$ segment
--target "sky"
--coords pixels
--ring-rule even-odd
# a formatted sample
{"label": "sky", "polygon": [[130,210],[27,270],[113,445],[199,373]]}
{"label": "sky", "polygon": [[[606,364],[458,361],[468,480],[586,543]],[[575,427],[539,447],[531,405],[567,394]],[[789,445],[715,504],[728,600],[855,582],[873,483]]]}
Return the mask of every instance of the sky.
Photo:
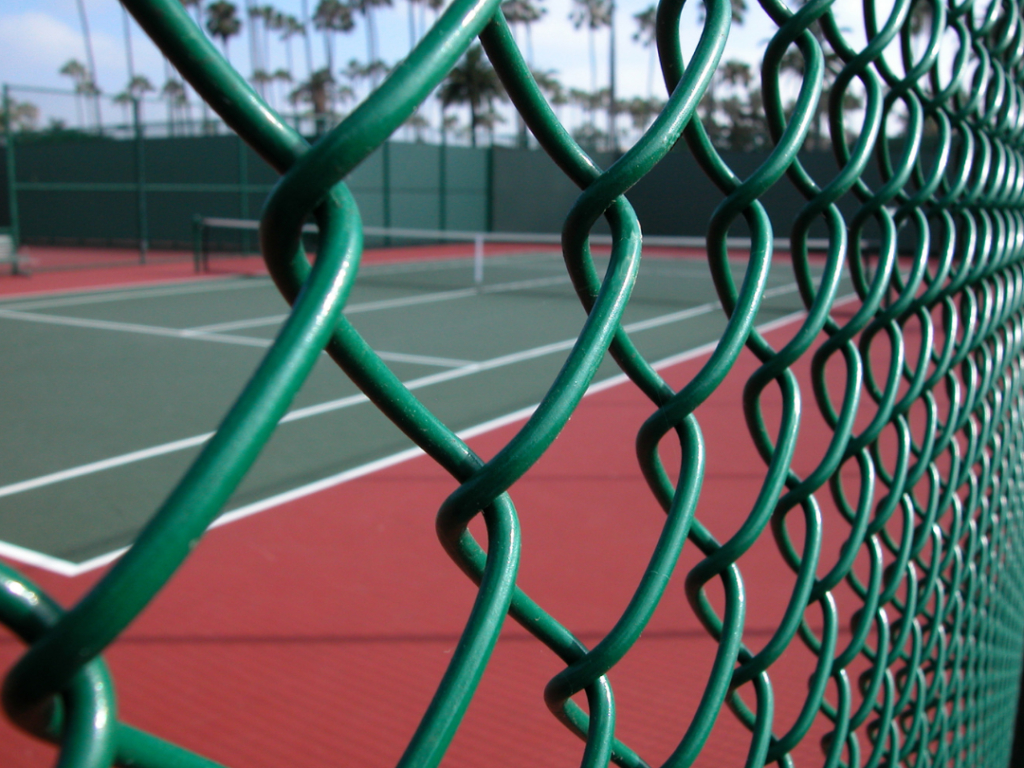
{"label": "sky", "polygon": [[[70,59],[86,60],[76,0],[4,0],[0,9],[0,82],[54,88],[70,88],[71,81],[57,72]],[[589,90],[592,80],[587,31],[574,29],[568,18],[573,0],[539,0],[548,13],[533,28],[532,40],[534,68],[554,72],[565,86]],[[93,43],[99,88],[110,96],[123,90],[128,79],[124,42],[123,9],[116,0],[84,0]],[[665,99],[666,92],[657,75],[650,79],[650,52],[632,39],[637,28],[633,15],[643,10],[652,0],[617,0],[617,77],[619,97],[654,95]],[[734,25],[723,60],[742,59],[756,66],[775,27],[753,0],[748,0],[750,9],[746,23],[740,27]],[[382,59],[392,64],[407,53],[409,42],[408,10],[404,0],[395,0],[394,5],[377,13]],[[158,88],[166,81],[163,58],[134,21],[130,24],[135,67]],[[361,19],[354,31],[336,42],[335,65],[357,58],[365,61],[367,45]],[[682,33],[685,50],[692,48],[700,34],[699,3],[689,0],[683,12]],[[598,88],[608,85],[607,31],[596,33]],[[232,39],[229,52],[232,63],[244,73],[250,72],[247,38],[243,35]],[[300,36],[295,38],[293,52],[298,79],[305,77],[304,55]],[[301,0],[270,0],[276,8],[301,17]],[[32,99],[46,112],[60,108],[57,104],[70,101],[35,95]],[[277,42],[270,51],[274,69],[285,66],[285,46]],[[315,67],[322,67],[325,59],[322,42],[314,36],[313,53]],[[855,4],[853,0],[837,0],[836,8]],[[520,45],[525,48],[526,40],[520,35]]]}

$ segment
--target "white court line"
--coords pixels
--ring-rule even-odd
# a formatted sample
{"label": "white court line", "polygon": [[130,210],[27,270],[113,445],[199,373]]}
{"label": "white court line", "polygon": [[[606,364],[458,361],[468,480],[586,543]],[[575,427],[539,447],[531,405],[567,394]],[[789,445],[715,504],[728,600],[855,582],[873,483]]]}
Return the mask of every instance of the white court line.
{"label": "white court line", "polygon": [[459,368],[474,364],[470,361],[450,358],[401,353],[388,352],[376,350],[376,354],[382,359],[397,362],[449,368]]}
{"label": "white court line", "polygon": [[[9,496],[148,459],[184,450],[203,444],[213,436],[213,431],[135,451],[10,484],[0,487],[0,499]],[[469,363],[450,370],[417,378],[404,382],[405,387],[412,391],[570,349],[576,342],[577,336],[568,339],[497,357],[481,362]],[[279,423],[284,424],[343,409],[368,401],[367,395],[360,393],[293,410],[286,414]],[[720,303],[716,301],[678,312],[624,326],[627,332],[640,331],[708,313],[720,307]],[[773,289],[773,295],[796,290],[794,284]]]}
{"label": "white court line", "polygon": [[[15,308],[0,308],[0,318],[53,325],[134,333],[168,338],[187,339],[233,344],[254,347],[269,347],[273,340],[252,337],[222,334],[211,332],[218,330],[233,330],[277,324],[288,318],[286,314],[184,329],[178,329],[142,324],[55,315],[23,311],[25,305],[19,305]],[[357,304],[345,309],[345,314],[375,311],[477,296],[481,293],[495,293],[519,290],[569,281],[567,277],[510,282],[487,287],[481,289],[473,288]],[[42,302],[31,305],[37,307]]]}
{"label": "white court line", "polygon": [[[365,464],[224,513],[209,526],[215,528],[393,466],[406,462],[423,454],[422,448],[413,447]],[[120,557],[128,548],[124,547],[79,563],[69,561],[5,542],[0,542],[0,556],[69,577],[74,577],[103,566]],[[458,432],[460,439],[467,440],[510,424],[528,419],[537,408],[536,404]],[[715,340],[654,362],[651,366],[656,370],[662,370],[712,352],[719,342]],[[763,334],[787,325],[806,317],[806,311],[801,310],[756,326],[756,330]],[[621,385],[629,381],[626,375],[621,373],[591,384],[584,397]],[[856,295],[847,295],[836,300],[832,306],[838,306],[856,299]]]}
{"label": "white court line", "polygon": [[190,333],[199,334],[213,332],[242,330],[271,325],[284,322],[288,316],[287,312],[276,315],[233,321],[191,327],[184,329]]}
{"label": "white court line", "polygon": [[[484,294],[508,292],[569,282],[569,278],[563,275],[558,277],[515,281],[487,286],[459,289],[399,298],[357,303],[346,306],[343,311],[347,315],[433,303],[475,297]],[[278,314],[269,316],[202,326],[187,328],[189,332],[202,333],[248,329],[278,324],[287,318],[288,314]]]}
{"label": "white court line", "polygon": [[0,318],[43,324],[124,332],[169,338],[190,339],[254,347],[266,347],[270,345],[270,340],[252,337],[199,333],[183,330],[140,324],[42,314],[34,312],[24,312],[0,308]]}
{"label": "white court line", "polygon": [[135,289],[128,289],[111,292],[106,288],[83,295],[78,292],[73,296],[43,299],[32,301],[18,301],[16,296],[2,302],[3,307],[19,310],[30,309],[43,309],[130,300],[138,298],[151,298],[167,296],[184,295],[253,288],[267,288],[272,286],[269,280],[244,280],[210,279],[211,280],[194,281],[170,287]]}

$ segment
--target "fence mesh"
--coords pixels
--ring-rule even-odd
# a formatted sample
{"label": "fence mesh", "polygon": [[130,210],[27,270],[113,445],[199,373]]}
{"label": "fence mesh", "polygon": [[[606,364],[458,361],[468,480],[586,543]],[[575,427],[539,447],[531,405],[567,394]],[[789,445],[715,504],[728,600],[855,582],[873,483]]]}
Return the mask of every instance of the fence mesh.
{"label": "fence mesh", "polygon": [[[479,589],[451,663],[400,762],[404,765],[438,765],[476,689],[507,614],[566,663],[543,692],[550,711],[585,741],[584,766],[644,766],[644,757],[616,738],[613,690],[606,675],[639,639],[685,546],[704,556],[685,576],[687,597],[718,650],[699,703],[667,765],[687,766],[698,758],[718,715],[728,706],[749,732],[746,765],[791,764],[793,748],[816,733],[820,765],[1007,765],[1024,642],[1021,506],[1024,195],[1024,30],[1018,4],[897,0],[889,8],[864,3],[860,46],[835,17],[831,0],[810,0],[793,10],[778,0],[759,0],[778,29],[768,44],[760,77],[772,156],[745,179],[721,161],[707,129],[694,117],[730,34],[731,3],[708,0],[699,42],[683,63],[679,0],[661,0],[657,20],[657,48],[671,99],[638,143],[608,169],[599,169],[573,141],[543,99],[494,0],[454,0],[420,44],[367,101],[312,147],[273,113],[210,45],[176,0],[125,0],[133,15],[205,101],[283,176],[261,217],[261,249],[277,284],[293,308],[287,323],[214,437],[130,550],[84,598],[66,612],[22,576],[3,566],[0,619],[30,646],[4,681],[5,712],[22,728],[60,743],[62,765],[201,766],[210,762],[118,722],[113,690],[100,653],[131,623],[183,562],[252,463],[323,348],[389,418],[462,484],[439,509],[436,526],[444,549]],[[342,179],[411,115],[477,37],[538,143],[583,191],[564,222],[564,261],[588,316],[576,343],[537,411],[493,459],[483,462],[402,385],[341,313],[358,267],[362,238],[359,213]],[[666,516],[662,533],[629,605],[608,635],[590,649],[515,585],[521,538],[509,487],[536,462],[574,411],[606,350],[651,401],[651,415],[636,435],[639,464]],[[623,194],[682,138],[723,193],[707,232],[707,262],[729,321],[708,361],[682,389],[674,391],[639,354],[619,324],[642,254],[640,227]],[[720,385],[745,347],[761,362],[743,389],[748,434],[766,463],[761,489],[738,532],[718,542],[699,513],[705,441],[694,411]],[[740,561],[756,541],[771,537],[794,575],[785,615],[756,651],[744,633],[745,588]],[[798,330],[777,350],[753,327],[778,235],[790,238],[793,269],[807,312]],[[802,644],[816,659],[798,715],[783,732],[773,714],[773,664],[793,644]],[[797,152],[826,122],[839,170],[832,179],[813,179],[802,169]],[[780,183],[794,184],[808,201],[794,222],[770,222],[758,200]],[[813,460],[795,470],[802,411],[816,410],[830,431]],[[610,266],[599,276],[589,256],[587,233],[602,214],[614,233]],[[741,217],[749,231],[752,249],[739,284],[728,269],[726,238]],[[322,233],[312,268],[298,245],[309,213]],[[795,101],[786,100],[783,69],[795,50],[802,75]],[[807,243],[813,229],[828,238],[822,272],[812,270]],[[671,438],[682,449],[679,471],[663,466],[659,445]],[[821,554],[824,526],[844,532],[834,557]],[[854,305],[835,303],[845,268],[857,293]],[[486,522],[486,551],[467,529],[477,514]],[[861,177],[874,160],[883,182],[873,189]],[[781,418],[764,416],[770,398],[782,399]],[[836,202],[852,194],[856,213],[843,216]],[[797,375],[809,369],[811,397]]]}

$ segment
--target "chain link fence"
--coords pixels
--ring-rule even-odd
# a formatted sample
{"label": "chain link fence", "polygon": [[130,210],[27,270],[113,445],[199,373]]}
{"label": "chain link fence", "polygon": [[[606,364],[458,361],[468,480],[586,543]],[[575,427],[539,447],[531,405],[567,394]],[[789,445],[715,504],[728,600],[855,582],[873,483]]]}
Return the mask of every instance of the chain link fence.
{"label": "chain link fence", "polygon": [[[601,169],[570,139],[531,77],[495,0],[455,0],[417,47],[366,102],[312,146],[271,110],[213,48],[175,0],[126,0],[128,8],[198,94],[282,176],[264,209],[260,234],[264,257],[293,312],[215,436],[129,551],[86,596],[67,612],[6,565],[0,572],[0,619],[30,646],[4,680],[3,706],[17,725],[61,745],[61,765],[210,766],[209,762],[117,721],[113,690],[101,655],[179,568],[257,455],[324,348],[385,414],[461,484],[437,512],[440,543],[479,591],[448,669],[402,758],[402,766],[438,765],[477,687],[507,614],[566,664],[543,693],[551,713],[586,742],[583,766],[645,766],[645,758],[616,737],[614,693],[607,676],[644,632],[683,548],[699,550],[703,559],[682,577],[692,609],[717,645],[714,665],[668,765],[693,765],[725,707],[747,727],[746,765],[793,764],[792,750],[823,727],[818,765],[1007,766],[1024,649],[1022,348],[1024,344],[1024,153],[1024,29],[1018,4],[898,0],[884,8],[866,2],[857,37],[836,21],[832,0],[811,0],[793,8],[775,0],[760,0],[777,29],[767,48],[760,77],[772,153],[742,178],[723,161],[695,113],[730,33],[731,4],[709,0],[699,42],[684,63],[679,32],[680,1],[661,0],[656,41],[670,100],[640,141],[610,167]],[[521,116],[554,163],[582,190],[563,221],[564,261],[588,316],[576,343],[537,411],[493,459],[484,462],[401,383],[341,313],[362,251],[360,213],[343,179],[397,130],[478,36]],[[572,414],[607,350],[651,402],[651,414],[636,436],[638,462],[665,514],[664,529],[629,605],[608,635],[589,648],[515,584],[521,539],[510,486],[536,462]],[[707,225],[707,263],[729,322],[704,366],[681,390],[673,390],[639,353],[619,323],[643,254],[640,225],[624,194],[683,139],[722,195]],[[700,509],[706,435],[694,412],[723,381],[745,346],[761,363],[743,389],[745,423],[764,461],[763,484],[740,529],[724,542],[713,537]],[[755,542],[770,538],[794,575],[785,613],[768,640],[745,636],[743,560]],[[777,237],[787,237],[806,315],[792,338],[776,350],[754,327]],[[773,664],[796,643],[816,659],[797,719],[781,728],[773,709]],[[798,160],[801,146],[827,132],[839,168],[832,178],[811,177]],[[829,432],[813,462],[794,468],[803,413],[815,409]],[[790,221],[771,221],[759,200],[788,183],[807,200]],[[599,275],[588,253],[587,234],[603,215],[614,237],[610,265]],[[741,218],[753,243],[740,281],[730,273],[726,239]],[[301,228],[311,214],[322,233],[314,267],[298,249]],[[840,312],[835,300],[846,269],[858,300]],[[811,236],[828,238],[827,253],[815,271],[806,246]],[[823,529],[844,533],[839,551],[823,555]],[[678,442],[680,468],[664,466],[660,445]],[[783,83],[796,56],[801,82],[790,100]],[[480,514],[487,526],[486,552],[467,527]],[[781,398],[781,418],[764,417],[769,398]],[[863,181],[871,162],[880,170],[877,186]],[[857,208],[844,216],[838,202],[852,200]],[[810,387],[795,372],[808,366]]]}

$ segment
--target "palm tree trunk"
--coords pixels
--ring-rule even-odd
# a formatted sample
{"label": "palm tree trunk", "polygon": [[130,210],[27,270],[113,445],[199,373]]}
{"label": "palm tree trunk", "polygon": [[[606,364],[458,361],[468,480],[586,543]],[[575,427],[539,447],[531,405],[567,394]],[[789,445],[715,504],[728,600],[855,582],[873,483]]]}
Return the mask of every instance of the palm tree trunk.
{"label": "palm tree trunk", "polygon": [[[175,135],[176,125],[176,106],[175,102],[176,96],[168,92],[165,96],[167,107],[168,127],[170,135]],[[169,61],[166,57],[163,57],[164,79],[165,85],[173,79],[174,74]]]}
{"label": "palm tree trunk", "polygon": [[[196,23],[199,28],[204,34],[208,34],[202,21],[204,13],[203,0],[198,0],[194,8]],[[202,121],[203,124],[200,129],[200,133],[206,130],[206,125],[209,121],[209,107],[204,99],[200,98]],[[188,119],[191,121],[191,111]],[[188,88],[187,81],[184,87]],[[187,97],[187,89],[186,91],[186,99]]]}
{"label": "palm tree trunk", "polygon": [[129,14],[126,8],[122,5],[124,35],[126,59],[129,83],[134,80],[135,74],[134,62],[130,28],[130,19]]}
{"label": "palm tree trunk", "polygon": [[618,151],[617,132],[616,76],[615,21],[615,4],[612,0],[609,9],[609,94],[608,117],[609,148],[613,153]]}
{"label": "palm tree trunk", "polygon": [[[372,67],[377,61],[377,56],[376,33],[372,8],[371,6],[367,6],[365,12],[365,17],[367,37],[367,44],[368,64]],[[374,90],[378,83],[378,76],[375,67],[371,69],[371,83]]]}
{"label": "palm tree trunk", "polygon": [[311,77],[313,72],[312,47],[309,30],[310,28],[310,20],[308,8],[308,0],[302,0],[302,17],[304,44],[307,67],[307,79]]}
{"label": "palm tree trunk", "polygon": [[411,51],[414,47],[416,43],[416,35],[415,4],[414,0],[407,0],[408,18],[409,44],[409,50]]}
{"label": "palm tree trunk", "polygon": [[258,45],[255,34],[255,20],[251,14],[252,8],[252,0],[245,0],[246,16],[246,25],[248,29],[249,44],[250,50],[250,71],[253,73],[260,68],[258,60],[259,56],[259,52]]}
{"label": "palm tree trunk", "polygon": [[656,47],[652,44],[649,50],[648,75],[647,78],[647,95],[648,99],[653,98],[653,86],[654,74],[656,63]]}
{"label": "palm tree trunk", "polygon": [[596,52],[593,27],[588,25],[588,40],[591,76],[591,92],[596,94],[597,88],[597,69]]}
{"label": "palm tree trunk", "polygon": [[328,72],[333,73],[333,47],[332,32],[328,29],[325,28],[323,32],[325,45],[325,54],[327,62],[327,66]]}
{"label": "palm tree trunk", "polygon": [[77,6],[79,14],[86,51],[89,73],[89,82],[98,89],[92,96],[94,105],[95,124],[98,129],[102,120],[101,110],[99,98],[95,60],[84,0],[77,0]]}
{"label": "palm tree trunk", "polygon": [[264,19],[263,26],[263,52],[264,68],[268,74],[272,72],[273,66],[271,61],[270,46],[270,37],[266,19]]}

